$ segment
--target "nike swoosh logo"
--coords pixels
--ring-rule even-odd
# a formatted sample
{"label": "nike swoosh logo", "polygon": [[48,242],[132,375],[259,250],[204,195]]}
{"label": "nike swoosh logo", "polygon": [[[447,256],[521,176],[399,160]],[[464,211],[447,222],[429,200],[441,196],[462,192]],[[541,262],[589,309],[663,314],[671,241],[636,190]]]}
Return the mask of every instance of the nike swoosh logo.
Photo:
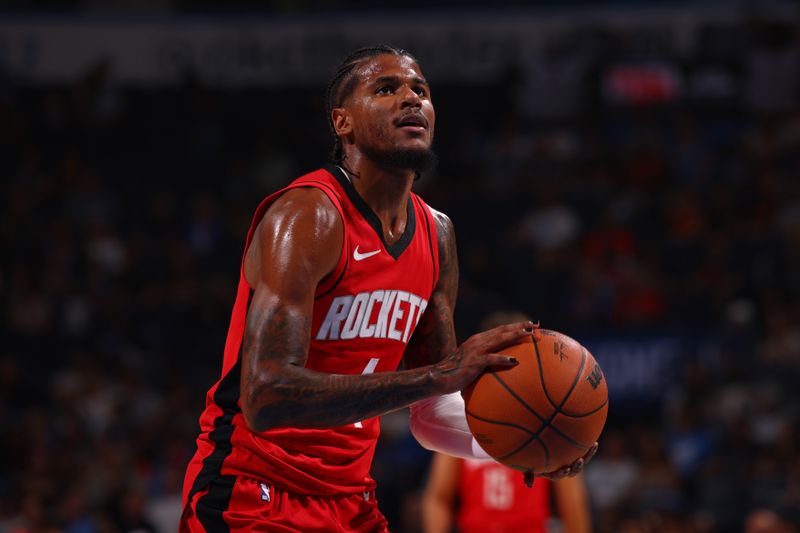
{"label": "nike swoosh logo", "polygon": [[354,251],[353,256],[356,261],[360,261],[375,255],[381,252],[380,249],[368,252],[360,253],[359,250],[359,246],[357,245]]}

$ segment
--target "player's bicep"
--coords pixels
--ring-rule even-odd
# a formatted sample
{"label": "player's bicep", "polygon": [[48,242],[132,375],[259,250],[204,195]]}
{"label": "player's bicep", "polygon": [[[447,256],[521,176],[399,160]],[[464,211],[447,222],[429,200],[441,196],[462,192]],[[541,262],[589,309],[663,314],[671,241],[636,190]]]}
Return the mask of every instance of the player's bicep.
{"label": "player's bicep", "polygon": [[343,226],[339,213],[324,193],[316,189],[296,189],[287,192],[270,207],[259,224],[245,259],[245,277],[255,291],[266,290],[277,295],[285,302],[309,304],[313,302],[313,294],[319,281],[334,269],[339,259],[343,238]]}
{"label": "player's bicep", "polygon": [[284,378],[287,365],[304,366],[309,344],[314,296],[318,283],[335,268],[341,252],[343,228],[337,211],[322,193],[312,189],[289,191],[272,205],[260,223],[245,259],[245,276],[254,291],[248,309],[242,348],[242,365],[241,398],[245,413],[252,412],[270,401],[269,392],[272,384]]}
{"label": "player's bicep", "polygon": [[457,344],[453,319],[457,293],[459,275],[455,236],[452,224],[448,217],[440,213],[435,213],[439,252],[439,278],[426,310],[419,322],[404,355],[404,362],[408,369],[435,363],[454,350]]}

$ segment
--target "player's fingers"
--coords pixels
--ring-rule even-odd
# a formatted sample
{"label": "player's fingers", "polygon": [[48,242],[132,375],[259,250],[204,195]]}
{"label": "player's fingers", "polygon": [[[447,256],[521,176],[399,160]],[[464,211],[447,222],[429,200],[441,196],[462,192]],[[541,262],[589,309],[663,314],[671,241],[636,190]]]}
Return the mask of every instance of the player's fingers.
{"label": "player's fingers", "polygon": [[530,335],[535,327],[539,327],[530,320],[501,325],[485,331],[478,335],[483,335],[491,337],[495,337],[509,333],[512,334],[518,333],[524,335]]}
{"label": "player's fingers", "polygon": [[599,443],[595,442],[591,449],[585,454],[583,458],[584,464],[588,463],[597,452],[599,447]]}
{"label": "player's fingers", "polygon": [[570,475],[571,467],[569,466],[565,466],[553,472],[548,473],[543,475],[545,477],[552,480],[557,480],[561,479]]}
{"label": "player's fingers", "polygon": [[476,334],[471,337],[468,342],[483,344],[490,352],[492,346],[504,347],[501,345],[511,339],[518,339],[530,336],[536,326],[530,321],[524,321],[515,323],[498,326],[493,328]]}
{"label": "player's fingers", "polygon": [[527,320],[526,321],[518,322],[505,325],[498,328],[505,331],[514,332],[520,332],[524,334],[530,335],[537,326],[538,328],[538,323],[534,323],[533,321]]}
{"label": "player's fingers", "polygon": [[535,474],[531,471],[527,471],[525,472],[524,473],[524,483],[528,488],[532,488],[534,484],[535,478]]}
{"label": "player's fingers", "polygon": [[499,354],[487,354],[487,360],[488,366],[504,368],[511,368],[515,366],[519,363],[518,359],[512,356],[508,356]]}
{"label": "player's fingers", "polygon": [[585,465],[584,459],[580,458],[574,462],[571,466],[569,476],[575,476],[582,472]]}
{"label": "player's fingers", "polygon": [[486,332],[488,338],[484,339],[486,343],[485,347],[487,352],[493,352],[512,345],[531,335],[534,327],[534,323],[526,321],[497,327]]}

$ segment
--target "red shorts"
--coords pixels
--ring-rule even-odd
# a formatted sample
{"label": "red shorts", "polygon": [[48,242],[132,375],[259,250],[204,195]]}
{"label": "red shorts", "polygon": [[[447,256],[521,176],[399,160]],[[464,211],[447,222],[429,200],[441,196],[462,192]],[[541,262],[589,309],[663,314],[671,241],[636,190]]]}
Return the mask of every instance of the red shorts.
{"label": "red shorts", "polygon": [[217,478],[206,488],[196,493],[184,509],[179,528],[180,533],[268,532],[285,533],[388,533],[388,523],[378,508],[373,492],[361,494],[346,494],[334,496],[311,496],[283,491],[270,484],[248,478],[232,476],[222,476]]}

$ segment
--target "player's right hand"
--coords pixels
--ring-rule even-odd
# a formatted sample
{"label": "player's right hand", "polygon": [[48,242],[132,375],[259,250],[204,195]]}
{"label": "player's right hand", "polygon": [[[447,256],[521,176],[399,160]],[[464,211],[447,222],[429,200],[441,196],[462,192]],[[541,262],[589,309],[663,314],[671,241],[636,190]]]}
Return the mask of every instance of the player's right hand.
{"label": "player's right hand", "polygon": [[463,343],[451,354],[435,365],[437,376],[440,380],[441,393],[446,394],[462,390],[474,382],[487,367],[504,368],[511,368],[518,364],[516,358],[495,353],[500,350],[518,343],[530,336],[536,326],[530,320],[501,326],[473,335]]}

